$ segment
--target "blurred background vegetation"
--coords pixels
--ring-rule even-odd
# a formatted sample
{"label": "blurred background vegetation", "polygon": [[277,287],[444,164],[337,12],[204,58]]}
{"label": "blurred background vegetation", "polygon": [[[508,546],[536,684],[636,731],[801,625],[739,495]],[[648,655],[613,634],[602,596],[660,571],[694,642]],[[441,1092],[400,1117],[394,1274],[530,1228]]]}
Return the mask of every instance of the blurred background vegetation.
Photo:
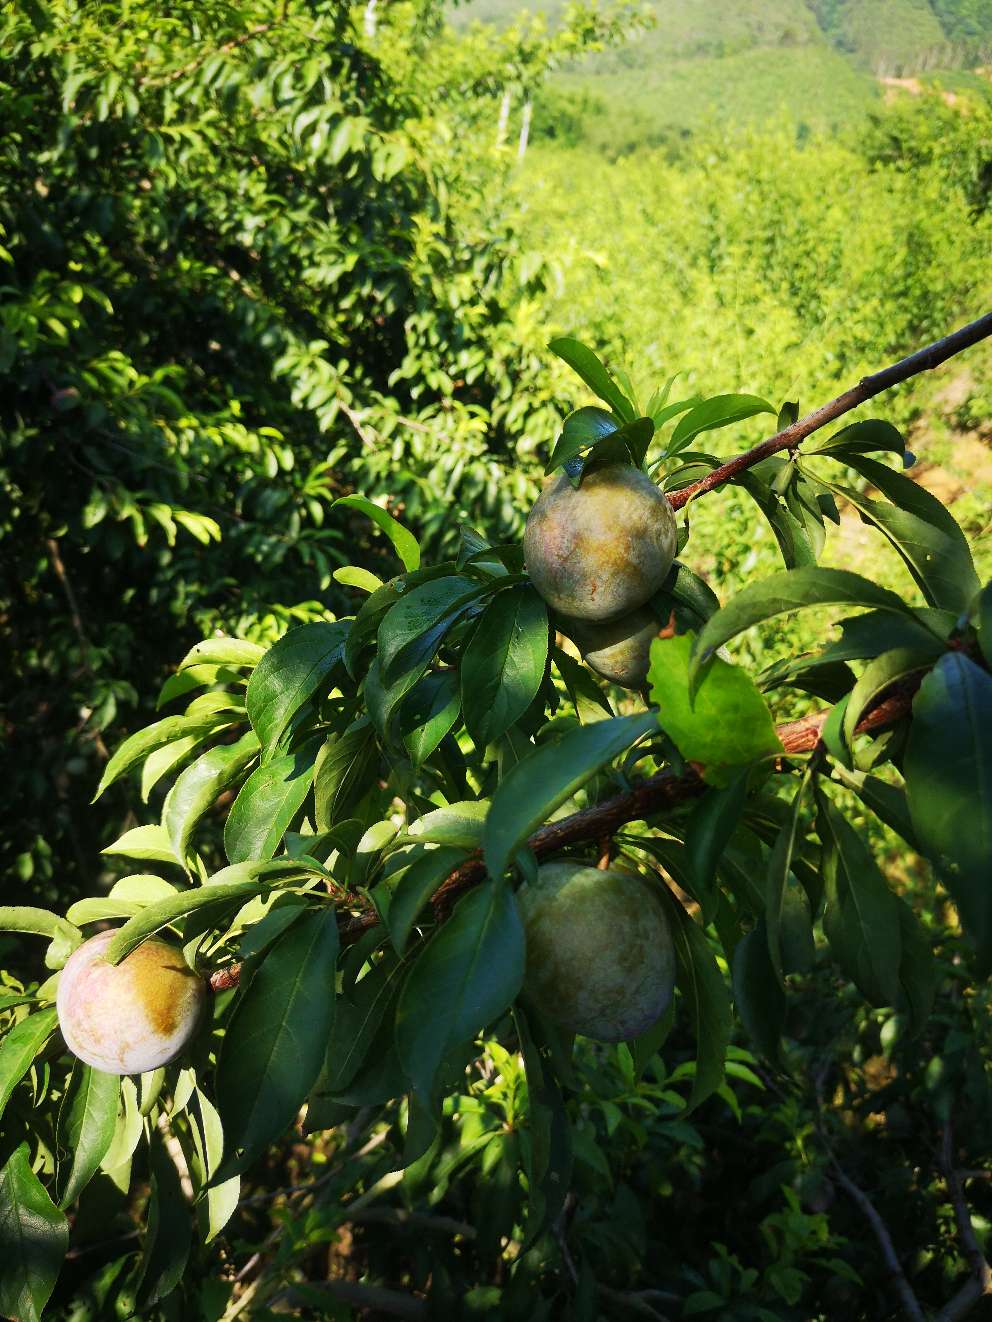
{"label": "blurred background vegetation", "polygon": [[[64,906],[120,874],[100,848],[147,814],[136,785],[118,785],[96,808],[88,805],[109,747],[152,718],[159,689],[186,648],[211,629],[269,641],[296,621],[353,611],[357,595],[333,575],[345,563],[388,572],[388,558],[363,521],[328,511],[334,497],[355,490],[386,504],[437,553],[465,519],[492,536],[519,536],[562,414],[584,400],[544,348],[553,334],[578,334],[647,389],[679,372],[678,394],[742,390],[808,407],[992,306],[992,9],[985,0],[681,0],[603,8],[481,0],[451,8],[430,0],[338,2],[18,0],[0,10],[0,714],[5,797],[0,853],[6,901]],[[586,1049],[571,1104],[582,1121],[569,1262],[552,1236],[519,1257],[518,1125],[527,1091],[513,1057],[482,1056],[466,1081],[461,1131],[398,1186],[376,1184],[396,1163],[390,1118],[371,1108],[361,1133],[336,1129],[273,1157],[224,1246],[210,1246],[181,1316],[224,1317],[234,1243],[258,1246],[279,1230],[281,1280],[326,1278],[431,1290],[439,1316],[575,1317],[654,1315],[789,1319],[897,1316],[874,1242],[836,1182],[832,1142],[884,1207],[923,1297],[938,1306],[963,1268],[934,1154],[941,1106],[960,1096],[979,1140],[992,1109],[986,1068],[963,1045],[987,1042],[985,1001],[956,993],[957,945],[944,912],[927,915],[947,976],[931,1036],[915,1045],[816,966],[800,980],[792,1076],[770,1074],[741,1042],[734,1078],[691,1122],[678,1118],[678,1033],[639,1084],[621,1049]],[[873,409],[909,432],[917,478],[943,499],[971,536],[983,580],[992,571],[992,354],[985,348],[886,395]],[[718,493],[694,508],[687,559],[725,599],[741,582],[777,567],[775,540],[739,495]],[[125,1278],[98,1246],[137,1214],[98,1186],[83,1204],[93,1242],[58,1288],[65,1317],[127,1316]],[[847,509],[824,558],[910,590],[900,566]],[[812,645],[819,625],[807,615],[746,639],[740,659],[763,664]],[[721,433],[727,452],[761,440],[761,423]],[[888,861],[911,895],[919,867],[903,854]],[[321,1192],[275,1196],[321,1171]],[[323,1300],[316,1315],[349,1317],[352,1304]],[[361,1216],[344,1205],[373,1189]]]}

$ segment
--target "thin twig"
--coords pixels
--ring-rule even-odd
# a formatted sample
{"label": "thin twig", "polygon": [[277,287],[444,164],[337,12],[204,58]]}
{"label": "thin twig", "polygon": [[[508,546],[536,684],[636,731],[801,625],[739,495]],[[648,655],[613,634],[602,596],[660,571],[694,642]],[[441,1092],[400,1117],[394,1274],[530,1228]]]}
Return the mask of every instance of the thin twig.
{"label": "thin twig", "polygon": [[938,1315],[938,1322],[953,1322],[966,1316],[980,1299],[992,1293],[992,1270],[975,1233],[969,1209],[964,1195],[963,1173],[954,1167],[954,1142],[952,1121],[949,1117],[943,1129],[941,1147],[941,1163],[964,1253],[971,1267],[972,1276]]}
{"label": "thin twig", "polygon": [[289,1303],[298,1307],[313,1307],[315,1301],[322,1297],[340,1302],[357,1309],[368,1310],[372,1316],[391,1316],[414,1321],[428,1317],[429,1306],[426,1300],[412,1295],[381,1287],[343,1280],[332,1280],[287,1290],[286,1298]]}
{"label": "thin twig", "polygon": [[876,373],[865,377],[856,385],[752,449],[727,461],[700,480],[670,494],[668,499],[674,510],[678,510],[697,497],[719,486],[768,457],[782,450],[795,448],[804,438],[883,391],[922,372],[936,367],[954,355],[992,335],[992,311],[955,332],[934,342],[923,349]]}
{"label": "thin twig", "polygon": [[245,33],[224,43],[215,49],[210,49],[202,53],[198,58],[176,70],[158,78],[145,77],[138,80],[138,86],[154,88],[168,85],[196,71],[213,55],[230,53],[278,26],[278,22],[272,21],[257,25]]}
{"label": "thin twig", "polygon": [[860,1210],[872,1229],[906,1314],[915,1322],[926,1322],[926,1317],[903,1269],[887,1226],[868,1195],[847,1174],[841,1166],[824,1128],[822,1119],[823,1101],[823,1088],[827,1071],[825,1066],[813,1077],[816,1098],[815,1127],[837,1181]]}
{"label": "thin twig", "polygon": [[[96,677],[89,660],[89,654],[92,650],[92,645],[86,632],[76,597],[60,554],[59,542],[50,537],[45,540],[53,568],[68,603],[71,621],[82,650],[82,664],[87,674],[92,678]],[[93,743],[103,761],[108,761],[110,755],[99,730],[94,730],[92,734]]]}

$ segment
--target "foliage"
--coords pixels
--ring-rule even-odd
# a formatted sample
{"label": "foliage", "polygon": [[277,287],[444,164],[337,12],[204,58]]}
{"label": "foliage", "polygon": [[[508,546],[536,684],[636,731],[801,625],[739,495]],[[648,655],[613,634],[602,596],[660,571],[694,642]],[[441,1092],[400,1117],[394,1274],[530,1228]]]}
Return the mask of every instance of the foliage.
{"label": "foliage", "polygon": [[[621,447],[673,494],[732,452],[803,409],[954,324],[988,290],[987,113],[979,100],[881,108],[863,140],[810,138],[789,128],[699,133],[611,165],[599,151],[537,148],[516,172],[497,132],[504,93],[516,111],[554,65],[618,40],[631,14],[573,10],[564,26],[448,31],[432,4],[139,7],[59,2],[8,9],[0,20],[0,167],[1,523],[10,571],[1,589],[8,800],[0,854],[15,879],[0,928],[0,1314],[67,1319],[383,1315],[624,1318],[638,1313],[790,1321],[891,1316],[893,1281],[849,1185],[870,1191],[921,1306],[934,1312],[969,1289],[974,1256],[959,1230],[961,1171],[980,1247],[987,1239],[989,852],[989,579],[986,351],[884,397],[888,423],[858,415],[682,510],[679,562],[652,607],[667,622],[643,698],[605,686],[581,665],[526,577],[518,541],[544,467],[568,460],[574,478]],[[571,1042],[520,990],[524,952],[513,889],[545,857],[595,860],[609,840],[612,856],[642,873],[668,918],[680,960],[675,1012],[632,1043]],[[135,1080],[102,1074],[65,1054],[54,1009],[59,970],[83,937],[111,923],[117,956],[162,931],[214,985],[211,1017],[187,1057]],[[775,42],[786,6],[727,6],[730,41],[686,56],[697,74],[769,62],[750,39]],[[808,43],[774,46],[783,61],[823,55],[808,10],[797,8]],[[603,128],[638,134],[627,81]],[[775,722],[829,713],[815,748]],[[911,478],[940,464],[957,481],[939,501]],[[894,693],[900,719],[860,734],[858,724]]]}

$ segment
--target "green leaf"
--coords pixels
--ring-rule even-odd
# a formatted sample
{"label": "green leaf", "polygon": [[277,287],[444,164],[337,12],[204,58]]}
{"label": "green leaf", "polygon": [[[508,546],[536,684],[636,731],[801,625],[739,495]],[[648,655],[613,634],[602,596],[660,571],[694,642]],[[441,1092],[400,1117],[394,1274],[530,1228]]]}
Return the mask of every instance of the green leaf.
{"label": "green leaf", "polygon": [[419,568],[421,556],[419,544],[414,536],[385,510],[366,498],[356,495],[338,498],[332,505],[332,509],[342,506],[356,510],[368,517],[386,534],[407,571],[414,571]]}
{"label": "green leaf", "polygon": [[899,976],[902,954],[899,901],[889,890],[875,860],[855,830],[841,813],[821,795],[818,816],[820,838],[828,848],[824,866],[827,896],[823,928],[838,963],[871,1003],[877,1005],[895,1005],[899,992]]}
{"label": "green leaf", "polygon": [[132,828],[112,844],[105,847],[100,853],[107,855],[118,855],[140,860],[165,862],[182,867],[182,862],[174,852],[168,833],[160,823]]}
{"label": "green leaf", "polygon": [[424,676],[410,691],[401,706],[398,721],[401,738],[414,766],[421,766],[456,723],[461,712],[461,699],[458,674],[453,671],[438,671]]}
{"label": "green leaf", "polygon": [[216,882],[187,890],[144,908],[120,928],[114,939],[108,946],[104,956],[110,963],[117,963],[151,935],[198,909],[213,905],[224,905],[243,901],[251,895],[261,893],[270,883],[253,879],[244,881]]}
{"label": "green leaf", "polygon": [[525,713],[538,693],[546,669],[549,643],[548,611],[545,603],[533,587],[525,584],[498,594],[486,607],[463,654],[460,667],[461,683],[461,701],[467,730],[477,748],[483,750],[498,738]]}
{"label": "green leaf", "polygon": [[140,1266],[137,1299],[140,1312],[145,1312],[173,1291],[187,1266],[192,1240],[192,1228],[189,1208],[183,1193],[177,1169],[158,1130],[152,1130],[149,1141],[149,1159],[151,1179],[151,1192],[146,1214],[147,1227]]}
{"label": "green leaf", "polygon": [[609,435],[602,438],[590,449],[581,465],[576,464],[574,473],[570,464],[567,470],[573,485],[578,486],[585,475],[597,468],[615,464],[630,464],[639,468],[643,467],[645,457],[655,431],[654,421],[646,417],[637,417],[632,421],[626,422]]}
{"label": "green leaf", "polygon": [[831,484],[831,489],[856,508],[864,521],[878,528],[902,557],[929,604],[958,612],[966,609],[979,585],[968,544],[961,530],[943,505],[916,483],[881,464],[862,457],[849,457],[847,462],[861,472],[891,500],[891,504],[874,500],[847,486]]}
{"label": "green leaf", "polygon": [[700,894],[707,897],[712,892],[719,860],[740,819],[747,796],[747,773],[732,778],[725,788],[710,788],[693,809],[686,825],[685,843],[691,867],[696,878]]}
{"label": "green leaf", "polygon": [[99,1071],[77,1060],[74,1065],[71,1078],[59,1110],[56,1137],[59,1156],[57,1185],[60,1206],[65,1209],[76,1200],[99,1168],[110,1147],[115,1132],[120,1092],[120,1081],[118,1076]]}
{"label": "green leaf", "polygon": [[843,570],[812,567],[780,572],[747,586],[710,618],[697,637],[694,647],[690,678],[694,679],[705,662],[717,649],[748,628],[780,614],[817,605],[840,604],[871,607],[908,618],[917,623],[925,623],[926,616],[915,611],[894,593],[853,572]]}
{"label": "green leaf", "polygon": [[856,793],[867,807],[883,822],[899,835],[910,847],[918,852],[923,852],[917,840],[910,816],[905,790],[871,775],[848,769],[840,763],[835,763],[833,771],[838,780]]}
{"label": "green leaf", "polygon": [[32,1169],[28,1144],[24,1142],[16,1148],[0,1173],[0,1261],[4,1265],[0,1275],[0,1316],[23,1322],[40,1322],[44,1308],[53,1290],[68,1248],[69,1229],[66,1217],[54,1204]]}
{"label": "green leaf", "polygon": [[922,647],[898,648],[884,653],[870,661],[850,692],[842,725],[843,738],[848,747],[852,745],[856,728],[864,713],[889,686],[911,674],[927,669],[945,650],[937,640],[933,639],[929,644]]}
{"label": "green leaf", "polygon": [[201,1175],[201,1185],[206,1186],[204,1195],[197,1206],[204,1243],[210,1243],[223,1229],[237,1209],[241,1183],[240,1177],[236,1175],[220,1183],[214,1183],[213,1178],[219,1168],[223,1153],[223,1129],[218,1111],[201,1089],[196,1088],[188,1112]]}
{"label": "green leaf", "polygon": [[[847,462],[850,455],[889,451],[902,456],[906,453],[904,436],[891,423],[878,419],[866,419],[846,426],[829,437],[822,433],[803,442],[803,455],[822,454],[842,459]],[[843,455],[834,455],[834,451],[844,451]]]}
{"label": "green leaf", "polygon": [[675,609],[677,622],[681,611],[690,613],[687,628],[696,628],[710,618],[720,607],[719,599],[706,582],[680,562],[675,561],[661,589],[651,599],[652,606],[661,619],[667,620],[671,610]]}
{"label": "green leaf", "polygon": [[[141,799],[147,804],[152,790],[157,783],[187,760],[193,753],[201,749],[209,737],[201,734],[188,736],[165,745],[156,750],[147,757],[142,767],[141,784]],[[224,727],[212,727],[218,731]]]}
{"label": "green leaf", "polygon": [[317,740],[311,740],[295,752],[272,760],[255,769],[242,786],[230,810],[224,829],[224,843],[231,864],[272,858],[314,783],[315,759],[320,745]]}
{"label": "green leaf", "polygon": [[922,683],[913,705],[913,717],[903,763],[909,808],[915,832],[925,853],[931,858],[957,907],[963,926],[987,962],[992,956],[992,888],[989,884],[989,861],[992,857],[992,676],[958,651],[944,655]]}
{"label": "green leaf", "polygon": [[733,953],[732,974],[734,997],[740,1017],[746,1030],[760,1052],[774,1062],[778,1060],[781,1036],[785,1025],[786,1001],[780,980],[773,968],[769,953],[769,940],[763,919],[739,941]]}
{"label": "green leaf", "polygon": [[378,661],[385,681],[390,682],[417,662],[427,650],[432,656],[441,638],[464,607],[486,590],[486,586],[468,575],[449,575],[420,584],[402,596],[386,613],[378,629]]}
{"label": "green leaf", "polygon": [[317,756],[314,783],[315,820],[318,831],[327,831],[346,819],[374,783],[379,760],[379,755],[374,732],[367,717],[362,717],[341,734],[329,736]]}
{"label": "green leaf", "polygon": [[992,666],[992,581],[985,586],[980,594],[976,603],[977,615],[976,625],[978,632],[978,640],[981,651],[987,665]]}
{"label": "green leaf", "polygon": [[249,719],[263,749],[263,758],[269,757],[297,713],[320,691],[327,688],[334,670],[341,662],[349,625],[345,622],[330,623],[318,621],[293,629],[273,645],[256,666],[248,685],[246,702]]}
{"label": "green leaf", "polygon": [[651,701],[658,705],[658,721],[685,759],[703,764],[705,779],[715,784],[728,784],[731,768],[745,765],[783,750],[767,706],[757,687],[745,671],[717,657],[712,660],[699,683],[694,700],[690,696],[690,665],[694,635],[684,634],[651,642],[651,664],[648,677]]}
{"label": "green leaf", "polygon": [[109,1174],[123,1175],[124,1193],[129,1185],[131,1160],[144,1131],[143,1121],[138,1103],[137,1090],[134,1080],[128,1077],[118,1079],[120,1089],[117,1119],[111,1144],[100,1163],[100,1169]]}
{"label": "green leaf", "polygon": [[10,931],[43,936],[53,940],[60,939],[64,941],[73,949],[83,941],[83,935],[73,923],[46,910],[29,906],[0,906],[0,931]]}
{"label": "green leaf", "polygon": [[371,594],[384,586],[383,581],[378,576],[363,568],[356,566],[344,566],[333,571],[332,577],[337,582]]}
{"label": "green leaf", "polygon": [[931,943],[922,925],[906,901],[899,899],[899,914],[902,952],[899,973],[899,978],[904,1000],[909,1012],[910,1030],[913,1035],[919,1034],[927,1024],[933,1005],[939,981],[939,977]]}
{"label": "green leaf", "polygon": [[643,713],[582,726],[539,746],[508,773],[498,788],[485,823],[483,851],[491,877],[501,877],[528,836],[597,772],[643,736],[658,729],[654,713]]}
{"label": "green leaf", "polygon": [[397,1009],[396,1042],[402,1067],[422,1097],[429,1097],[438,1068],[449,1051],[472,1038],[510,1006],[521,988],[524,971],[524,933],[512,892],[502,879],[483,883],[459,901],[452,914],[420,954],[403,987]]}
{"label": "green leaf", "polygon": [[231,718],[215,713],[193,719],[186,716],[170,716],[156,722],[135,733],[116,749],[106,766],[92,801],[100,797],[107,787],[154,751],[181,738],[201,737],[213,730],[231,724]]}
{"label": "green leaf", "polygon": [[570,366],[589,388],[606,403],[622,421],[631,421],[636,415],[636,409],[595,353],[579,341],[570,337],[559,337],[549,343],[549,349]]}
{"label": "green leaf", "polygon": [[464,850],[453,846],[442,846],[418,859],[403,872],[392,894],[387,919],[390,938],[398,955],[402,956],[412,928],[423,907],[450,873],[468,857]]}
{"label": "green leaf", "polygon": [[784,965],[782,955],[782,932],[788,893],[788,882],[794,854],[802,804],[810,779],[809,773],[805,773],[793,798],[788,816],[778,832],[768,862],[765,907],[765,926],[771,968],[780,983],[784,981]]}
{"label": "green leaf", "polygon": [[259,751],[259,740],[254,732],[249,731],[234,743],[215,747],[203,755],[181,773],[165,801],[162,824],[167,831],[177,856],[185,860],[190,839],[197,824],[215,803],[219,795],[238,778]]}
{"label": "green leaf", "polygon": [[596,406],[586,406],[576,410],[565,418],[562,431],[557,440],[544,473],[549,474],[601,440],[617,431],[621,424],[612,414]]}
{"label": "green leaf", "polygon": [[699,434],[745,420],[759,413],[775,414],[777,410],[767,401],[757,396],[742,394],[725,394],[704,400],[684,414],[674,430],[668,444],[668,453],[672,454],[683,449]]}
{"label": "green leaf", "polygon": [[425,814],[410,825],[407,835],[419,842],[454,846],[470,850],[478,848],[482,841],[486,817],[490,806],[488,800],[468,800],[447,805]]}
{"label": "green leaf", "polygon": [[320,1072],[333,1020],[335,997],[335,968],[339,945],[336,913],[331,905],[302,916],[273,944],[236,1004],[221,1049],[217,1072],[217,1100],[225,1135],[225,1158],[215,1183],[243,1171],[291,1125]]}
{"label": "green leaf", "polygon": [[179,664],[177,671],[181,672],[197,665],[206,664],[239,668],[253,668],[265,654],[265,649],[258,644],[231,637],[211,637],[194,645]]}
{"label": "green leaf", "polygon": [[732,1010],[726,985],[704,932],[690,917],[666,886],[659,886],[658,891],[669,917],[678,963],[677,984],[688,1012],[697,1044],[695,1071],[692,1088],[686,1107],[686,1114],[699,1105],[721,1086],[724,1080],[724,1065],[732,1028]]}
{"label": "green leaf", "polygon": [[44,1009],[28,1015],[8,1029],[0,1040],[0,1117],[3,1112],[16,1086],[26,1074],[56,1028],[57,1014],[55,1009]]}

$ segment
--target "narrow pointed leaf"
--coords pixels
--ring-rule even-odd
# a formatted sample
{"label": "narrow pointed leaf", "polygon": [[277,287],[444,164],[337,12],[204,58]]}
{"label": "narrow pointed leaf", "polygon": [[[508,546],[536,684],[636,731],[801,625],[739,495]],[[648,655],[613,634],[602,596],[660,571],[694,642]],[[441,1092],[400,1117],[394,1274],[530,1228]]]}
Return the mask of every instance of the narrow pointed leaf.
{"label": "narrow pointed leaf", "polygon": [[15,1149],[0,1174],[0,1316],[23,1322],[39,1322],[53,1290],[68,1248],[69,1230],[66,1217],[55,1205],[31,1167],[27,1142]]}
{"label": "narrow pointed leaf", "polygon": [[331,508],[345,507],[353,509],[367,516],[386,534],[407,571],[413,571],[419,568],[421,555],[419,545],[415,537],[401,524],[386,511],[366,498],[356,495],[352,495],[338,498]]}
{"label": "narrow pointed leaf", "polygon": [[102,1072],[77,1060],[69,1086],[60,1108],[56,1135],[59,1158],[57,1186],[60,1206],[66,1208],[75,1201],[99,1168],[110,1147],[116,1128],[120,1087],[118,1076]]}
{"label": "narrow pointed leaf", "polygon": [[546,669],[549,644],[548,612],[545,603],[530,585],[523,585],[498,594],[485,609],[463,654],[460,669],[463,707],[468,731],[477,748],[482,749],[497,739],[524,714],[536,696]]}
{"label": "narrow pointed leaf", "polygon": [[350,627],[348,623],[316,621],[293,629],[269,649],[255,667],[248,685],[246,701],[248,716],[262,746],[264,756],[269,756],[293,719],[305,704],[328,687],[334,670],[342,661],[345,641]]}
{"label": "narrow pointed leaf", "polygon": [[561,337],[551,341],[548,347],[574,370],[589,388],[612,409],[622,421],[630,421],[637,415],[634,406],[595,353],[579,341],[571,337]]}

